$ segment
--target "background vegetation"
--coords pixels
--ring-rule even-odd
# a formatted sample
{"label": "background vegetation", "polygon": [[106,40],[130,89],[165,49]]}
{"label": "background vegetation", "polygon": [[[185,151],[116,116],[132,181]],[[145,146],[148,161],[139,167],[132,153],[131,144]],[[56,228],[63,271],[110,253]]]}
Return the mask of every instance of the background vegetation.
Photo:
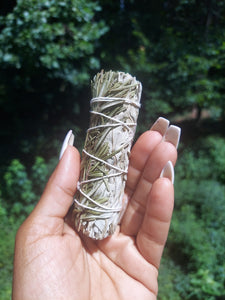
{"label": "background vegetation", "polygon": [[225,48],[225,2],[217,0],[137,0],[101,0],[97,1],[87,0],[10,0],[0,4],[0,137],[1,141],[0,155],[0,299],[10,299],[11,291],[13,251],[15,234],[19,225],[32,209],[40,196],[49,175],[56,164],[61,143],[67,130],[72,128],[76,136],[76,147],[81,148],[88,122],[90,91],[89,84],[93,75],[101,69],[109,69],[126,71],[136,76],[143,84],[142,108],[139,121],[138,134],[147,128],[159,116],[165,116],[183,129],[178,163],[176,167],[176,204],[168,242],[161,266],[159,279],[160,283],[159,296],[160,300],[203,299],[217,300],[225,298],[225,264],[224,260],[225,230]]}

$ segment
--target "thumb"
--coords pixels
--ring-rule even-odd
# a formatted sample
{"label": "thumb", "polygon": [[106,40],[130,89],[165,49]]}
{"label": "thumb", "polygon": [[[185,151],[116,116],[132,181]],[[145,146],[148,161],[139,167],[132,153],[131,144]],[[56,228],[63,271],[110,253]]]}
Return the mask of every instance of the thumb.
{"label": "thumb", "polygon": [[68,146],[66,150],[53,173],[50,178],[46,186],[43,194],[32,214],[36,216],[61,218],[62,219],[65,217],[72,203],[74,194],[75,194],[78,178],[79,180],[80,166],[80,156],[78,150],[72,146]]}

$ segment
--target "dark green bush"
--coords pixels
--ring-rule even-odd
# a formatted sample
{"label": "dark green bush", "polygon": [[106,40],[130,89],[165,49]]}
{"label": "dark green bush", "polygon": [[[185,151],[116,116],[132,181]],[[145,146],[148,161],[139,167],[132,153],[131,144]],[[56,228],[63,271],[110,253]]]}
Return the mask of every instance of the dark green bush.
{"label": "dark green bush", "polygon": [[[183,288],[177,291],[177,284],[171,285],[179,295],[178,299],[206,299],[215,300],[225,296],[224,290],[225,284],[225,264],[224,260],[225,250],[225,186],[223,178],[224,174],[224,163],[225,139],[221,137],[216,137],[210,136],[192,144],[191,148],[184,150],[179,159],[176,170],[175,195],[175,208],[166,253],[167,263],[172,261],[175,267],[180,272],[174,272],[174,268],[167,267],[165,272],[172,282],[178,283]],[[163,300],[167,298],[169,292],[163,289],[160,296]]]}
{"label": "dark green bush", "polygon": [[11,295],[12,281],[13,257],[15,236],[18,228],[28,214],[32,211],[42,192],[52,169],[53,160],[48,165],[42,157],[36,157],[34,162],[30,170],[17,159],[13,159],[6,169],[0,188],[0,251],[0,299],[5,300],[9,300]]}
{"label": "dark green bush", "polygon": [[14,245],[15,236],[18,228],[22,220],[21,217],[18,221],[16,217],[9,218],[5,205],[3,202],[1,190],[0,191],[0,247],[0,299],[7,300],[11,298],[12,282],[13,261]]}
{"label": "dark green bush", "polygon": [[29,214],[38,200],[43,190],[52,169],[46,163],[44,159],[40,157],[36,157],[34,163],[29,171],[18,159],[13,159],[8,167],[7,167],[3,177],[3,182],[1,186],[3,203],[9,217],[12,218],[23,218]]}
{"label": "dark green bush", "polygon": [[13,67],[26,73],[26,82],[20,83],[28,87],[33,76],[35,76],[35,72],[45,72],[45,78],[62,78],[66,82],[70,82],[77,85],[86,81],[89,77],[87,70],[99,68],[99,60],[93,55],[96,45],[96,41],[108,30],[103,21],[96,22],[94,19],[95,13],[101,9],[97,2],[80,0],[49,1],[39,0],[22,0],[17,2],[12,12],[7,15],[0,18],[0,25],[3,28],[0,33],[0,61],[3,68]]}

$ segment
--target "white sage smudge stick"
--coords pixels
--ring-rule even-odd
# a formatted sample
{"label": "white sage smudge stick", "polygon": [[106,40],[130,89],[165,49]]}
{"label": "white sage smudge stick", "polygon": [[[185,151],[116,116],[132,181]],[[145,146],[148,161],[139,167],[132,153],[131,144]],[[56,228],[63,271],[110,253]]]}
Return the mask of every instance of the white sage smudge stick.
{"label": "white sage smudge stick", "polygon": [[73,215],[75,222],[75,228],[84,234],[94,239],[102,239],[114,233],[120,218],[123,201],[124,190],[127,177],[130,150],[135,133],[140,104],[141,93],[142,89],[141,83],[129,74],[121,72],[115,72],[111,71],[107,72],[101,72],[95,76],[92,83],[92,99],[90,103],[91,107],[90,127],[87,131],[86,138],[82,155],[80,180],[79,180],[73,206]]}

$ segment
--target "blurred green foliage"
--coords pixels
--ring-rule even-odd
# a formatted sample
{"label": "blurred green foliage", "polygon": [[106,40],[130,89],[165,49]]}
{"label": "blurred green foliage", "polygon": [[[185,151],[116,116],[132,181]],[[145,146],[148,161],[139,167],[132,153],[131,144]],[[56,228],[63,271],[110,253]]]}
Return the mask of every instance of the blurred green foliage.
{"label": "blurred green foliage", "polygon": [[[225,229],[225,139],[224,131],[225,109],[225,1],[209,0],[170,0],[128,0],[124,1],[98,0],[63,0],[59,1],[47,0],[21,0],[13,1],[0,12],[0,161],[0,299],[9,299],[11,294],[11,283],[14,239],[18,226],[30,212],[38,200],[48,178],[57,162],[58,151],[66,131],[71,127],[75,133],[76,146],[80,149],[88,122],[90,91],[89,82],[93,75],[102,68],[126,71],[136,76],[143,84],[142,107],[139,122],[138,133],[145,129],[160,115],[178,122],[183,134],[176,171],[175,192],[175,208],[168,242],[159,273],[159,300],[200,299],[219,300],[225,298],[225,265],[224,261]],[[194,107],[197,111],[194,120],[184,121]],[[202,109],[206,109],[209,120],[202,122]]]}
{"label": "blurred green foliage", "polygon": [[7,199],[6,204],[6,208],[10,215],[16,216],[18,217],[22,216],[22,217],[26,216],[30,213],[33,208],[34,202],[35,204],[43,190],[48,178],[50,172],[49,171],[44,159],[40,157],[36,157],[34,163],[31,168],[30,173],[26,168],[18,159],[13,159],[8,167],[7,167],[3,177],[2,190],[2,195],[3,199]]}
{"label": "blurred green foliage", "polygon": [[[225,225],[225,192],[224,169],[225,157],[224,153],[225,149],[225,139],[217,136],[209,136],[206,138],[201,138],[194,143],[189,148],[185,148],[180,157],[176,169],[175,196],[175,208],[167,247],[166,256],[168,260],[162,268],[163,271],[159,278],[165,273],[176,281],[175,285],[168,286],[168,291],[162,290],[162,299],[166,299],[165,295],[176,293],[177,299],[222,299],[225,295],[224,289],[225,279],[225,270],[224,253],[225,237],[224,233]],[[174,269],[168,266],[175,263],[178,272],[178,276],[174,275]],[[162,277],[162,283],[166,280]],[[183,289],[177,288],[177,285]]]}
{"label": "blurred green foliage", "polygon": [[[79,90],[89,83],[90,72],[100,68],[100,60],[94,53],[98,46],[98,40],[108,29],[103,20],[95,21],[95,15],[101,8],[95,1],[79,0],[50,1],[40,0],[22,0],[17,2],[12,11],[0,18],[0,93],[1,97],[0,104],[0,125],[2,129],[0,133],[0,138],[23,152],[22,139],[30,140],[35,139],[34,143],[30,143],[30,151],[36,151],[35,144],[37,134],[42,149],[47,144],[44,133],[48,127],[49,135],[57,135],[60,126],[73,126],[68,120],[74,118],[74,114],[79,115],[80,111],[84,105],[81,98],[76,104],[70,100],[77,96]],[[1,154],[7,150],[3,148]],[[62,119],[62,113],[66,118]],[[10,126],[5,125],[10,122]]]}
{"label": "blurred green foliage", "polygon": [[93,18],[96,11],[100,11],[100,6],[95,2],[91,1],[73,0],[55,1],[35,0],[18,1],[12,12],[1,18],[1,26],[3,26],[0,36],[0,60],[3,70],[12,67],[25,72],[26,76],[25,78],[18,77],[17,80],[24,79],[26,81],[17,83],[28,89],[33,87],[29,84],[35,72],[46,72],[45,79],[50,78],[60,78],[64,81],[71,82],[76,85],[85,82],[89,77],[87,70],[99,68],[99,62],[96,58],[92,56],[98,39],[107,29],[103,21],[95,22]]}
{"label": "blurred green foliage", "polygon": [[15,236],[18,228],[23,221],[33,209],[35,204],[36,204],[52,171],[52,165],[57,163],[55,159],[47,164],[44,159],[40,157],[36,157],[30,170],[17,159],[13,159],[6,169],[1,182],[0,187],[0,241],[1,239],[0,248],[0,299],[5,300],[10,299],[12,283],[13,257]]}
{"label": "blurred green foliage", "polygon": [[[214,108],[218,115],[224,115],[225,110],[224,75],[225,68],[224,61],[225,50],[224,35],[225,15],[225,6],[223,1],[175,1],[128,1],[118,17],[118,12],[110,1],[101,1],[103,9],[108,9],[107,16],[111,24],[110,31],[102,38],[106,39],[110,36],[110,43],[106,45],[108,53],[112,47],[117,57],[117,65],[127,71],[134,74],[141,80],[143,87],[144,120],[151,118],[151,122],[160,112],[165,114],[183,111],[189,109],[195,105],[199,110],[199,116],[202,108]],[[115,64],[109,55],[107,63],[113,68]]]}
{"label": "blurred green foliage", "polygon": [[3,200],[0,198],[0,240],[1,240],[0,247],[0,299],[5,300],[11,299],[12,280],[13,262],[14,242],[17,229],[21,222],[17,222],[15,218],[13,223],[9,222],[6,209],[3,206]]}

